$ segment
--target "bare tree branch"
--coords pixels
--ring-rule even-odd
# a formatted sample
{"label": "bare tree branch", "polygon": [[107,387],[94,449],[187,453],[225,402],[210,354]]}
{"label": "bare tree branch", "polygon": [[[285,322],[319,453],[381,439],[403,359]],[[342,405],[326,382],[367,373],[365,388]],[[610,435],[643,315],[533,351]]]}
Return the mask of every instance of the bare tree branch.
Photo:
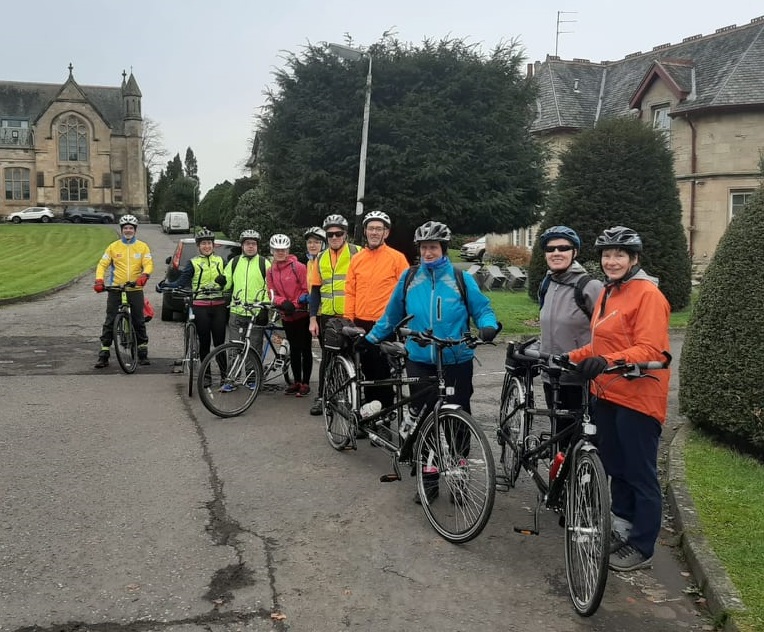
{"label": "bare tree branch", "polygon": [[170,154],[165,148],[163,142],[163,136],[158,123],[148,117],[144,117],[143,122],[142,149],[145,167],[155,176],[163,165],[165,158]]}

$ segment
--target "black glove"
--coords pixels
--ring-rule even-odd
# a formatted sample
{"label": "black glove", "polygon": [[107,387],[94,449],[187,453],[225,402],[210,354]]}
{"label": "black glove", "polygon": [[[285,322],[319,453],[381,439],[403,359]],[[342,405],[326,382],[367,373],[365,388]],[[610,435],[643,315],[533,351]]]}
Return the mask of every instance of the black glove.
{"label": "black glove", "polygon": [[493,341],[499,331],[496,328],[489,326],[486,327],[481,327],[479,330],[479,337],[482,341],[487,342]]}
{"label": "black glove", "polygon": [[355,339],[355,347],[360,353],[364,353],[374,347],[374,344],[369,341],[366,337],[362,335]]}
{"label": "black glove", "polygon": [[216,277],[215,282],[217,284],[222,288],[224,288],[227,284],[227,279],[225,275],[221,274]]}
{"label": "black glove", "polygon": [[592,379],[602,373],[603,370],[607,367],[608,363],[602,356],[594,356],[585,359],[577,364],[576,371],[587,379]]}
{"label": "black glove", "polygon": [[296,308],[294,304],[290,301],[287,300],[282,302],[279,306],[283,313],[288,316],[294,314]]}

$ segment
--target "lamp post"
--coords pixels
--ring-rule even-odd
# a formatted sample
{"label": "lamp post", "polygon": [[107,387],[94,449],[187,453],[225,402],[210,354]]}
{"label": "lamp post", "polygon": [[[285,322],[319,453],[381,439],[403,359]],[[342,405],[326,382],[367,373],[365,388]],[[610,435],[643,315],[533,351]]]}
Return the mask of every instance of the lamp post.
{"label": "lamp post", "polygon": [[199,189],[199,181],[197,178],[191,177],[193,183],[192,187],[192,215],[193,227],[192,231],[195,235],[196,229],[196,201],[197,193]]}
{"label": "lamp post", "polygon": [[365,93],[365,102],[364,106],[358,180],[354,230],[354,239],[357,244],[362,243],[362,217],[364,209],[363,199],[365,192],[366,160],[367,155],[372,77],[372,57],[367,52],[340,44],[330,43],[327,48],[338,57],[352,61],[358,61],[365,56],[369,59]]}

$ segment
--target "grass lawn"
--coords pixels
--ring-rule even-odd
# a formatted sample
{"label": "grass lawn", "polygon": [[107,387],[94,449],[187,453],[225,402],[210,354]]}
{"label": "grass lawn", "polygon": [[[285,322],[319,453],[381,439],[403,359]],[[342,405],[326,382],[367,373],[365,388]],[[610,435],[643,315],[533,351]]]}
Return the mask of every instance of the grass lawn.
{"label": "grass lawn", "polygon": [[62,285],[95,267],[106,246],[118,237],[113,227],[66,224],[24,224],[16,225],[0,225],[0,263],[2,267],[3,281],[0,285],[0,300],[33,295]]}
{"label": "grass lawn", "polygon": [[691,432],[687,442],[685,452],[687,482],[698,512],[703,532],[740,593],[748,612],[734,616],[740,630],[764,630],[764,584],[761,580],[761,571],[764,560],[764,464],[718,445],[697,432]]}

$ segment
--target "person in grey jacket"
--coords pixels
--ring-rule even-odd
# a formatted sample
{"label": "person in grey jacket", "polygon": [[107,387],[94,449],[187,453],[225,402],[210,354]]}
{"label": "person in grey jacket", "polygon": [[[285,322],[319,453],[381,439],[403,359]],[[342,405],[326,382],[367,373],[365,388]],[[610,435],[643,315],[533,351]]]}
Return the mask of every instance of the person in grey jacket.
{"label": "person in grey jacket", "polygon": [[[594,305],[604,286],[600,280],[591,277],[579,290],[580,298],[576,300],[576,286],[582,276],[587,274],[583,266],[576,261],[580,246],[580,238],[574,230],[566,226],[551,226],[540,236],[540,243],[545,255],[548,270],[540,286],[539,297],[541,305],[540,317],[541,331],[540,349],[545,353],[562,354],[589,344],[591,338],[590,318]],[[561,377],[560,405],[567,410],[582,408],[583,380],[577,373],[563,373]],[[547,374],[543,374],[547,406],[551,407],[552,393]]]}

